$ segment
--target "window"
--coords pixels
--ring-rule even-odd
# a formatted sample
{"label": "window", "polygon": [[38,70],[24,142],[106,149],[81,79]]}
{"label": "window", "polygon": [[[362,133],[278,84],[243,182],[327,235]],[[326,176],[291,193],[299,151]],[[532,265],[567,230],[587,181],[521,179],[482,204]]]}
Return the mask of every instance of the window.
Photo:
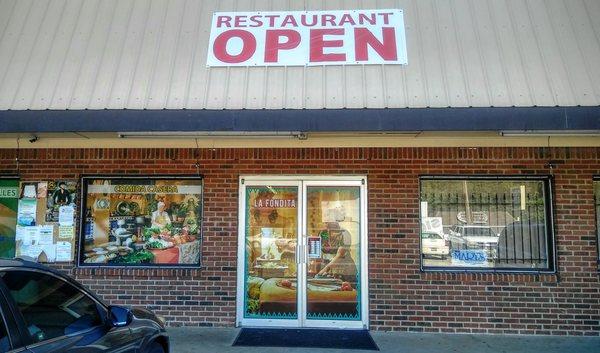
{"label": "window", "polygon": [[198,177],[84,177],[82,181],[83,191],[79,260],[79,266],[198,266],[200,262],[202,211],[202,179]]}
{"label": "window", "polygon": [[[435,177],[422,177],[420,182],[421,256],[422,268],[426,270],[464,270],[468,269],[502,271],[554,271],[550,193],[550,180],[546,177],[514,178],[509,177],[497,178],[474,177],[470,178]],[[432,232],[440,237],[432,237]]]}
{"label": "window", "polygon": [[81,331],[102,325],[103,321],[99,311],[100,306],[83,292],[59,278],[50,275],[29,271],[5,271],[0,274],[10,293],[17,305],[26,323],[29,333],[35,342],[42,341]]}
{"label": "window", "polygon": [[595,178],[593,182],[594,192],[594,199],[595,209],[596,223],[597,241],[596,241],[598,249],[597,256],[598,254],[598,263],[600,263],[600,178]]}
{"label": "window", "polygon": [[1,313],[0,314],[0,352],[6,352],[10,350],[11,349],[11,345],[10,341],[6,327],[6,323]]}

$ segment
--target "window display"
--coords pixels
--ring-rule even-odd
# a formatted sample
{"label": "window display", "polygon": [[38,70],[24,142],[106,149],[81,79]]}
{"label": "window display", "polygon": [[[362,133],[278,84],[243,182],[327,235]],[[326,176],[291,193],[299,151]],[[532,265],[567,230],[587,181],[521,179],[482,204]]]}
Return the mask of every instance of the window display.
{"label": "window display", "polygon": [[360,188],[352,186],[309,186],[307,190],[307,229],[310,236],[309,248],[316,247],[309,258],[307,265],[307,319],[313,319],[360,320],[360,304]]}
{"label": "window display", "polygon": [[259,186],[253,187],[248,186],[246,190],[246,284],[245,309],[244,318],[275,318],[294,319],[298,317],[297,308],[297,272],[296,253],[298,225],[298,187]]}
{"label": "window display", "polygon": [[423,269],[471,268],[481,270],[487,269],[518,270],[553,270],[552,254],[553,248],[549,207],[550,201],[549,179],[540,177],[523,179],[515,178],[494,179],[490,178],[471,178],[423,177],[420,187],[421,240],[420,244]]}
{"label": "window display", "polygon": [[79,264],[83,265],[126,266],[198,266],[200,262],[202,191],[202,180],[197,177],[113,177],[99,178],[84,177],[81,182],[84,188]]}
{"label": "window display", "polygon": [[[361,320],[360,250],[361,225],[360,186],[306,186],[304,198],[299,197],[299,188],[295,186],[270,186],[245,186],[245,235],[244,318],[255,319],[296,319],[303,316],[309,320]],[[305,297],[304,312],[298,313],[298,304]],[[299,225],[299,214],[305,214],[304,223]],[[298,199],[306,199],[306,205],[298,205]],[[299,226],[305,233],[298,235]]]}

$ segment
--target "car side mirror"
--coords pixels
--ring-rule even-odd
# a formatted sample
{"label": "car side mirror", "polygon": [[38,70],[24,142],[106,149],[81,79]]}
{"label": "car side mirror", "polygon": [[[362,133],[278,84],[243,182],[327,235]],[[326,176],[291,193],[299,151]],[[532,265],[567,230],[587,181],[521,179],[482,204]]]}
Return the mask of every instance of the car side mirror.
{"label": "car side mirror", "polygon": [[109,324],[114,327],[122,327],[126,326],[132,322],[133,315],[130,309],[124,307],[116,306],[109,306]]}

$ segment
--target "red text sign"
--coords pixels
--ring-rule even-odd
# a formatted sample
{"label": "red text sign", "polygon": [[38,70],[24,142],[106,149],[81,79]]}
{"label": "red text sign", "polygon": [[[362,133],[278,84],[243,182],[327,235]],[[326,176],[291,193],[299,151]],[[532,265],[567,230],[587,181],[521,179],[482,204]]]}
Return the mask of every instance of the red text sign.
{"label": "red text sign", "polygon": [[402,10],[393,9],[373,10],[321,11],[251,12],[217,12],[213,16],[207,59],[207,66],[305,66],[363,64],[407,64],[407,60],[403,14]]}

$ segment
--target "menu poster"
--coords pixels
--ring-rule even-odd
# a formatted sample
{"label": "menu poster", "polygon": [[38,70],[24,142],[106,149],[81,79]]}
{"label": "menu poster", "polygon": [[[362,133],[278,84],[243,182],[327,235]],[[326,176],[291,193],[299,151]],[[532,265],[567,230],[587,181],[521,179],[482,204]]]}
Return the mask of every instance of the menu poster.
{"label": "menu poster", "polygon": [[0,179],[0,257],[5,257],[9,258],[15,256],[15,243],[17,212],[18,208],[19,182],[17,179]]}
{"label": "menu poster", "polygon": [[48,181],[47,186],[46,213],[45,218],[46,222],[53,223],[59,222],[60,212],[60,206],[71,206],[75,208],[76,199],[77,181],[75,180],[60,180],[58,181]]}

